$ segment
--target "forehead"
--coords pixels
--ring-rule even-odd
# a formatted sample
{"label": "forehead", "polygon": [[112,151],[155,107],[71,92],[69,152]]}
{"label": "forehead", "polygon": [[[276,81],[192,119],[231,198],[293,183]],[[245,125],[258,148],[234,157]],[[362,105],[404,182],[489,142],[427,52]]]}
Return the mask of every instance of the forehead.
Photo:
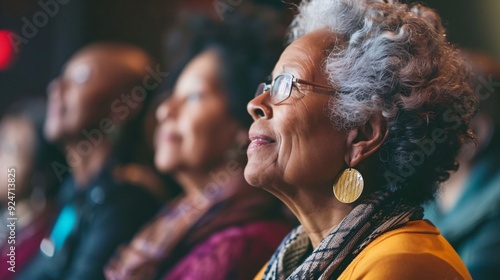
{"label": "forehead", "polygon": [[5,141],[10,142],[14,142],[18,145],[31,145],[35,138],[35,129],[31,121],[25,117],[14,117],[8,117],[3,120],[0,124],[0,143]]}
{"label": "forehead", "polygon": [[274,77],[282,73],[291,73],[302,79],[312,79],[313,81],[316,75],[321,72],[322,65],[330,49],[334,47],[337,41],[334,35],[329,31],[325,29],[321,29],[310,33],[299,38],[290,44],[284,51],[274,69],[273,74]]}
{"label": "forehead", "polygon": [[218,53],[214,50],[208,50],[201,53],[192,59],[184,69],[181,74],[176,84],[175,88],[190,87],[200,86],[207,83],[212,83],[217,82],[219,74],[219,58]]}

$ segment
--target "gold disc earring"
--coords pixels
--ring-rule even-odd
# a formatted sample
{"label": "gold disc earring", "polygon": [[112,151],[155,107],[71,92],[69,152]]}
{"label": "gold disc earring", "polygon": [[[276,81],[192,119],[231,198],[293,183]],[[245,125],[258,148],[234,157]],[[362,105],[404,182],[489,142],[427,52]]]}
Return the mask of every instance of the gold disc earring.
{"label": "gold disc earring", "polygon": [[360,172],[353,168],[346,168],[342,173],[334,184],[333,187],[333,192],[335,196],[340,202],[345,203],[351,203],[357,200],[360,196],[363,190],[364,185],[364,181],[362,176]]}

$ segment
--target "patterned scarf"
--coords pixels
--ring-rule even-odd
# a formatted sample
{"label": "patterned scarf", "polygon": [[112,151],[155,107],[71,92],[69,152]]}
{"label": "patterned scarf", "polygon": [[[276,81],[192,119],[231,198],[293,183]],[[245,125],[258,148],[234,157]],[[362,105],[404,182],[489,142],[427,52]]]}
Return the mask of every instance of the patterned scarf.
{"label": "patterned scarf", "polygon": [[295,228],[283,241],[272,257],[264,274],[263,280],[320,279],[337,279],[353,259],[373,240],[382,234],[393,229],[400,227],[410,221],[423,218],[423,207],[406,204],[402,198],[397,198],[395,194],[382,191],[377,191],[367,198],[359,205],[354,208],[328,236],[324,238],[317,248],[304,260],[311,247],[309,238],[302,226]]}

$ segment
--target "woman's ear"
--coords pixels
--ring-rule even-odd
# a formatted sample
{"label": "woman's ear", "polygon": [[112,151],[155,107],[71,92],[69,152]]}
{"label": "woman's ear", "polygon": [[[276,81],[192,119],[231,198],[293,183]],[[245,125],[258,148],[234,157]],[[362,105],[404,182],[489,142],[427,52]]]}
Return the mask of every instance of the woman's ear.
{"label": "woman's ear", "polygon": [[384,142],[389,132],[386,119],[379,112],[370,118],[365,124],[351,129],[348,133],[347,140],[347,145],[348,149],[346,150],[345,159],[347,166],[354,167],[378,150]]}

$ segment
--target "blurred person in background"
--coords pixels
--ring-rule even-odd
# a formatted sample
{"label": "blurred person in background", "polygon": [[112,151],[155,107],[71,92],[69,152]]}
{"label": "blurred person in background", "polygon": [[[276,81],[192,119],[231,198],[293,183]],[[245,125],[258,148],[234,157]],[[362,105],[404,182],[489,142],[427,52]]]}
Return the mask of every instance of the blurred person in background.
{"label": "blurred person in background", "polygon": [[[54,145],[47,143],[43,135],[43,123],[45,116],[45,103],[40,99],[20,101],[9,108],[0,122],[0,167],[2,171],[0,175],[0,210],[2,221],[9,222],[8,218],[15,218],[15,232],[13,236],[9,227],[5,226],[0,227],[0,246],[2,269],[0,273],[0,279],[6,280],[13,279],[31,258],[38,252],[40,243],[49,232],[53,224],[57,209],[56,196],[60,182],[55,172],[51,167],[54,162],[65,164],[64,156]],[[11,168],[15,170],[12,174],[15,180],[12,184],[15,188],[8,188],[7,170]],[[10,265],[11,246],[15,246],[14,255],[15,259],[14,266],[15,273],[7,269]],[[11,237],[15,237],[15,242]]]}
{"label": "blurred person in background", "polygon": [[281,203],[263,191],[249,187],[242,176],[246,158],[247,130],[251,120],[244,110],[247,102],[253,95],[252,86],[268,75],[282,48],[283,29],[275,27],[271,12],[260,8],[258,17],[251,14],[227,14],[223,23],[203,17],[193,16],[169,36],[173,47],[178,48],[178,52],[168,48],[170,55],[176,56],[181,66],[172,72],[174,87],[155,112],[159,125],[156,135],[155,163],[158,169],[173,176],[183,189],[182,194],[172,203],[163,208],[159,215],[136,236],[130,244],[121,248],[106,269],[107,279],[250,279],[266,261],[290,227],[283,217]]}
{"label": "blurred person in background", "polygon": [[457,159],[460,167],[444,185],[436,200],[426,205],[426,217],[438,227],[443,235],[457,251],[472,275],[473,279],[498,279],[500,272],[500,121],[500,65],[489,57],[478,53],[471,53],[470,58],[478,71],[476,93],[480,98],[480,102],[477,115],[471,120],[470,126],[476,137],[477,144],[468,143],[462,147]]}
{"label": "blurred person in background", "polygon": [[129,167],[141,146],[142,129],[140,120],[151,90],[155,89],[166,75],[160,72],[146,52],[134,46],[116,43],[95,43],[84,48],[75,54],[66,65],[61,75],[48,86],[48,106],[44,132],[49,141],[56,143],[64,150],[69,166],[58,165],[54,167],[58,174],[71,172],[70,176],[62,183],[59,201],[61,209],[49,236],[41,242],[39,255],[19,274],[18,279],[104,279],[103,267],[118,245],[130,239],[140,226],[154,215],[160,204],[159,197],[144,185],[149,181],[136,178],[144,173]]}

